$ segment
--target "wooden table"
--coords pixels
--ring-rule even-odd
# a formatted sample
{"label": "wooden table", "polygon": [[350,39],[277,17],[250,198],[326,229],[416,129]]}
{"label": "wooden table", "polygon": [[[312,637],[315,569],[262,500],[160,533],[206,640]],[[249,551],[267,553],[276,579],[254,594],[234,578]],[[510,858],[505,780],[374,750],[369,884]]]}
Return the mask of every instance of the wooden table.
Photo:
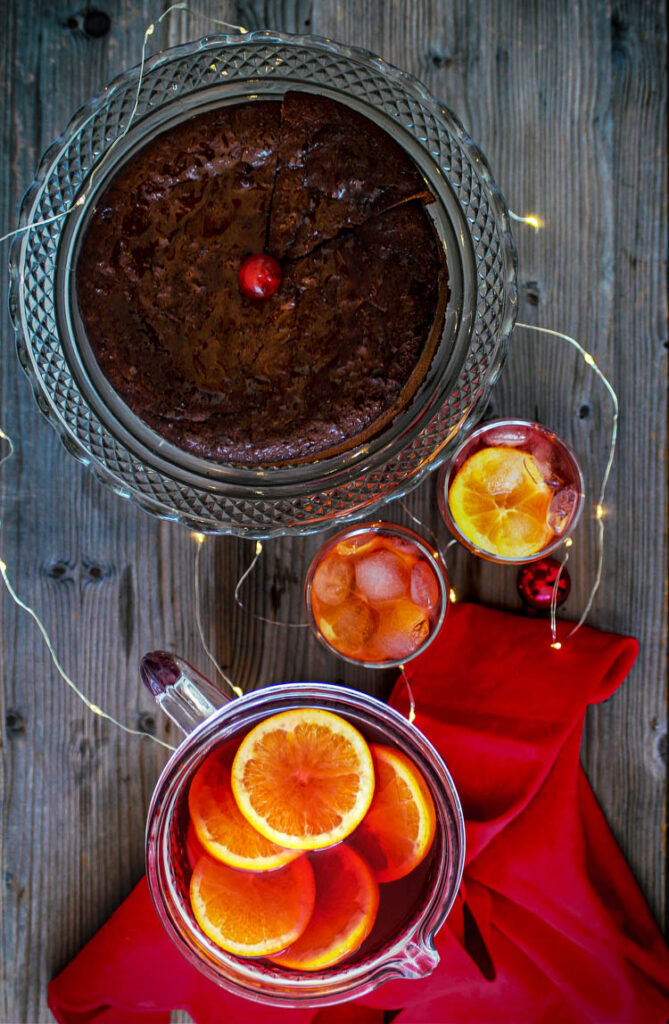
{"label": "wooden table", "polygon": [[[614,384],[621,402],[619,447],[606,501],[606,554],[602,584],[589,617],[591,625],[635,635],[641,642],[640,660],[621,690],[607,703],[588,712],[581,758],[607,816],[660,925],[665,923],[664,807],[666,767],[664,472],[666,350],[664,5],[657,0],[557,0],[549,4],[491,0],[312,0],[221,3],[192,1],[196,14],[173,10],[150,39],[152,51],[217,30],[205,14],[257,27],[318,34],[368,48],[420,77],[458,115],[485,153],[512,210],[541,217],[542,231],[516,224],[521,319],[575,334]],[[0,1007],[2,1021],[47,1021],[46,985],[114,910],[144,871],[143,836],[148,801],[166,755],[158,745],[126,734],[89,713],[57,674],[34,623],[2,589],[2,820],[4,979]],[[93,701],[132,727],[169,738],[168,726],[138,684],[138,661],[145,650],[168,646],[208,670],[194,620],[194,540],[186,529],[152,518],[109,491],[68,455],[37,408],[16,359],[2,275],[2,429],[15,440],[16,454],[0,470],[2,527],[0,549],[17,592],[42,616],[63,666]],[[1,234],[11,229],[41,154],[79,105],[140,58],[144,30],[165,8],[145,0],[100,0],[111,27],[99,37],[88,35],[76,4],[2,0],[1,82],[2,94]],[[594,375],[569,346],[517,329],[506,369],[491,401],[495,412],[535,417],[560,431],[575,446],[585,470],[590,502],[575,538],[567,616],[579,616],[595,573],[594,497],[604,469],[611,420],[610,403]],[[201,566],[206,637],[231,676],[245,689],[284,679],[324,679],[385,692],[391,675],[360,672],[326,654],[309,633],[265,624],[235,604],[232,590],[253,555],[252,542],[221,536],[206,541]],[[302,574],[320,540],[288,537],[270,542],[242,594],[250,611],[286,622],[300,619]],[[450,563],[459,596],[519,611],[514,570],[487,565],[458,549]],[[405,502],[408,509],[444,538],[431,477]],[[406,510],[395,502],[387,517],[410,524]],[[104,31],[104,18],[87,24]]]}

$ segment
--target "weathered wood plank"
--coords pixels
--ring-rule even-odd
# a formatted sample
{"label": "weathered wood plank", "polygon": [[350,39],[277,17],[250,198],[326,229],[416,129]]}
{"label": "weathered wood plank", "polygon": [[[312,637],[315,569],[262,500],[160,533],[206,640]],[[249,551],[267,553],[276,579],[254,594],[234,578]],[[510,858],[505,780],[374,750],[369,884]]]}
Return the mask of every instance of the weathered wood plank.
{"label": "weathered wood plank", "polygon": [[[197,14],[174,10],[156,27],[149,52],[215,31],[212,17],[260,28],[316,33],[369,48],[417,75],[456,112],[484,151],[513,210],[538,212],[547,224],[541,233],[518,227],[521,320],[569,330],[584,342],[621,393],[621,442],[608,499],[606,573],[590,619],[593,625],[633,633],[643,641],[640,662],[619,695],[588,714],[582,760],[658,920],[664,921],[664,858],[662,839],[666,738],[663,455],[665,449],[666,289],[664,274],[666,215],[663,186],[666,27],[661,3],[617,2],[615,16],[607,0],[541,5],[519,0],[386,2],[382,0],[264,0],[223,4],[209,1],[191,5]],[[90,716],[57,676],[32,622],[0,590],[3,741],[0,847],[4,872],[0,1020],[47,1021],[46,982],[103,922],[143,872],[143,821],[164,752]],[[170,733],[137,686],[137,664],[143,650],[172,646],[207,671],[193,615],[194,541],[183,529],[153,519],[111,494],[66,454],[48,424],[40,417],[15,359],[3,277],[0,281],[3,348],[0,383],[0,425],[17,440],[17,456],[0,468],[0,552],[21,595],[42,614],[65,667],[97,703],[128,724]],[[123,69],[139,62],[144,28],[169,6],[109,0],[110,32],[95,41],[67,25],[79,7],[6,0],[0,49],[1,233],[11,227],[42,150],[63,129],[73,111]],[[203,614],[208,640],[228,672],[246,688],[273,680],[322,678],[385,693],[392,673],[367,674],[329,656],[304,629],[284,629],[256,620],[233,602],[234,585],[254,554],[252,543],[218,537],[202,550]],[[600,386],[568,347],[518,331],[493,407],[500,412],[539,416],[561,431],[579,452],[592,490],[602,476],[610,414]],[[315,538],[271,540],[241,597],[252,612],[287,623],[302,620],[301,581],[320,540]],[[491,567],[458,550],[450,560],[459,594],[517,610],[513,571]],[[594,522],[586,517],[575,539],[569,616],[578,615],[594,572]],[[409,498],[406,506],[443,537],[431,480]],[[387,518],[411,523],[395,502]]]}

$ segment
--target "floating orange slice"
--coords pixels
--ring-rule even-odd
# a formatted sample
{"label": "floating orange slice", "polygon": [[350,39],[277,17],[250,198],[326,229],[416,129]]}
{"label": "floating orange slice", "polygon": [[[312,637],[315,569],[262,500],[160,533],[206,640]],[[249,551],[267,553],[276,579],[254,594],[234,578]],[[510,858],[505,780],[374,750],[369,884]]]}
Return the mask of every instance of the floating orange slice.
{"label": "floating orange slice", "polygon": [[524,558],[540,552],[555,535],[546,520],[554,492],[545,479],[540,465],[533,455],[515,448],[501,446],[481,449],[467,459],[456,475],[449,489],[448,502],[453,519],[466,538],[483,551],[504,558]]}
{"label": "floating orange slice", "polygon": [[350,834],[363,818],[371,801],[374,789],[374,770],[368,745],[359,732],[341,717],[321,709],[300,708],[275,715],[258,724],[242,741],[234,759],[231,779],[234,796],[244,817],[262,835],[281,846],[299,850],[311,850],[329,846]]}
{"label": "floating orange slice", "polygon": [[307,858],[303,857],[276,871],[264,873],[239,871],[204,855],[197,863],[191,879],[190,896],[193,913],[203,932],[223,950],[241,956],[267,956],[278,952],[295,942],[306,928],[314,907],[315,885],[313,870]]}
{"label": "floating orange slice", "polygon": [[319,970],[337,963],[357,950],[370,933],[375,922],[379,900],[379,889],[374,874],[362,857],[346,844],[342,843],[328,850],[321,851],[310,858],[316,881],[316,902],[312,916],[302,936],[285,951],[271,958],[275,962],[290,969],[310,971]]}
{"label": "floating orange slice", "polygon": [[336,546],[335,551],[340,555],[344,557],[357,556],[370,552],[382,546],[383,542],[379,534],[374,531],[365,532],[365,533],[343,538]]}
{"label": "floating orange slice", "polygon": [[376,775],[376,786],[374,798],[367,814],[351,841],[374,871],[379,882],[393,881],[407,875],[424,859],[433,841],[436,827],[436,818],[433,800],[427,785],[418,769],[408,757],[396,749],[372,743],[371,748]]}
{"label": "floating orange slice", "polygon": [[216,859],[236,868],[253,871],[275,870],[300,856],[300,851],[284,848],[272,842],[255,830],[241,813],[234,798],[231,785],[231,770],[236,747],[228,745],[220,748],[208,756],[196,773],[191,783],[188,798],[190,817],[198,839],[207,852]]}

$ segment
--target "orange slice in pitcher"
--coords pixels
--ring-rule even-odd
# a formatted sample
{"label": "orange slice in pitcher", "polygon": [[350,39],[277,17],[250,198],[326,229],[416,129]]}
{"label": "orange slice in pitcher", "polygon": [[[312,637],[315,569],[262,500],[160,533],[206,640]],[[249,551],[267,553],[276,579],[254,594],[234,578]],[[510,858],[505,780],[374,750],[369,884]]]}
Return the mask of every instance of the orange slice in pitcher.
{"label": "orange slice in pitcher", "polygon": [[503,558],[524,558],[540,552],[552,539],[553,532],[547,521],[553,490],[545,480],[539,463],[532,455],[515,448],[499,446],[482,449],[470,456],[456,474],[449,490],[448,501],[453,520],[467,539],[483,551]]}
{"label": "orange slice in pitcher", "polygon": [[264,873],[239,871],[204,855],[198,862],[191,877],[190,896],[193,913],[203,932],[223,950],[241,956],[264,956],[277,953],[296,941],[306,928],[314,908],[315,882],[312,868],[307,858],[303,857],[276,871]]}
{"label": "orange slice in pitcher", "polygon": [[362,824],[351,838],[351,843],[359,851],[375,873],[379,882],[388,882],[404,877],[420,864],[431,847],[436,829],[436,817],[433,800],[427,785],[419,770],[407,756],[395,749],[372,743],[371,748],[376,775],[376,786],[374,798]]}
{"label": "orange slice in pitcher", "polygon": [[286,864],[300,856],[300,851],[287,849],[272,842],[255,830],[240,812],[233,794],[231,784],[231,770],[236,747],[221,747],[210,754],[198,769],[190,785],[188,800],[191,821],[200,843],[211,856],[235,868],[252,871],[273,870]]}
{"label": "orange slice in pitcher", "polygon": [[343,842],[329,850],[320,851],[311,861],[316,881],[316,900],[312,917],[300,938],[285,951],[271,958],[275,962],[290,969],[311,971],[319,970],[337,963],[357,950],[371,931],[375,921],[379,902],[379,889],[374,874],[360,855]]}
{"label": "orange slice in pitcher", "polygon": [[242,741],[234,759],[231,778],[233,792],[241,813],[255,829],[272,842],[295,850],[314,850],[332,845],[349,835],[362,820],[371,801],[374,789],[374,770],[368,745],[358,730],[337,715],[321,709],[299,708],[269,717],[257,725]]}

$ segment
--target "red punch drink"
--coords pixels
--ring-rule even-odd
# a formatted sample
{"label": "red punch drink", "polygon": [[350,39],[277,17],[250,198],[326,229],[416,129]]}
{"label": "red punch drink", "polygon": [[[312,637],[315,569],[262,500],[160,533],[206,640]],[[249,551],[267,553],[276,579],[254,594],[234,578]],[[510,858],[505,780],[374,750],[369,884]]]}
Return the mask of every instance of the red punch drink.
{"label": "red punch drink", "polygon": [[542,557],[555,550],[569,535],[577,523],[583,504],[583,481],[579,465],[567,445],[551,431],[541,425],[520,420],[499,420],[487,423],[472,432],[456,451],[450,463],[441,470],[438,479],[438,499],[443,518],[454,536],[473,553],[496,562],[522,563]]}
{"label": "red punch drink", "polygon": [[427,976],[439,961],[433,942],[455,899],[464,864],[464,823],[457,795],[445,764],[426,738],[403,715],[367,694],[326,683],[284,683],[251,692],[216,709],[214,688],[190,665],[166,652],[154,652],[143,659],[143,681],[175,723],[190,731],[165,767],[152,799],[147,828],[147,878],[158,916],[182,955],[209,979],[238,995],[279,1006],[316,1006],[354,999],[391,979]]}
{"label": "red punch drink", "polygon": [[222,950],[242,958],[260,958],[272,969],[297,973],[325,971],[339,964],[360,963],[389,945],[417,913],[437,875],[440,840],[436,833],[436,806],[427,781],[414,761],[398,747],[375,741],[342,716],[317,708],[297,708],[268,717],[242,736],[214,748],[193,775],[180,813],[175,817],[172,846],[181,884],[187,892],[195,926]]}

